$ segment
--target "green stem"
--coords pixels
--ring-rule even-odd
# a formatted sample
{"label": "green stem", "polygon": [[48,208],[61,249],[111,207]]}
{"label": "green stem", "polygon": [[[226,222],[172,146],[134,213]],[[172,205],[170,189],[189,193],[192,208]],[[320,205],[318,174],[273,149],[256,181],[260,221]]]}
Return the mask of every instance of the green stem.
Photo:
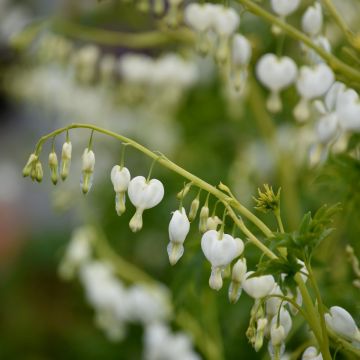
{"label": "green stem", "polygon": [[279,27],[287,34],[293,38],[303,42],[303,43],[316,52],[323,58],[334,71],[343,75],[350,81],[360,81],[360,72],[347,64],[338,59],[338,58],[330,53],[326,52],[325,50],[313,43],[310,37],[309,37],[291,25],[285,22],[277,17],[273,15],[262,7],[251,0],[236,0],[242,4],[251,12],[261,17],[265,20]]}
{"label": "green stem", "polygon": [[282,233],[286,232],[284,230],[284,228],[281,217],[280,210],[279,208],[278,210],[274,212],[279,228],[280,232]]}
{"label": "green stem", "polygon": [[324,347],[329,347],[329,338],[328,338],[326,325],[325,318],[325,314],[324,307],[321,294],[312,270],[311,266],[309,262],[306,262],[306,267],[308,271],[308,277],[315,294],[317,300],[321,326],[322,330]]}
{"label": "green stem", "polygon": [[164,156],[163,155],[159,155],[131,139],[116,133],[96,126],[91,124],[84,124],[76,123],[56,130],[40,138],[39,142],[37,143],[35,153],[39,153],[42,145],[45,141],[52,137],[70,129],[79,128],[91,129],[117,139],[130,145],[151,158],[155,160],[160,164],[187,179],[200,188],[211,194],[226,204],[230,203],[242,215],[252,222],[268,237],[272,237],[272,231],[256,216],[241,204],[213,186],[174,163]]}

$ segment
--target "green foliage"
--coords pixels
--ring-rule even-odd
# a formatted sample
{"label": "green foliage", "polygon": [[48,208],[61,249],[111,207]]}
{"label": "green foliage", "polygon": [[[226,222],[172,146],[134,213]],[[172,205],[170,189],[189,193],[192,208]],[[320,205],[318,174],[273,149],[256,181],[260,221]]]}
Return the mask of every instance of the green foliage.
{"label": "green foliage", "polygon": [[334,215],[340,210],[340,204],[336,204],[332,206],[324,205],[312,216],[311,211],[305,214],[300,224],[299,229],[291,233],[277,234],[275,239],[277,247],[286,247],[289,253],[305,261],[309,261],[313,253],[313,252],[324,239],[327,238],[334,229],[331,225],[332,224]]}

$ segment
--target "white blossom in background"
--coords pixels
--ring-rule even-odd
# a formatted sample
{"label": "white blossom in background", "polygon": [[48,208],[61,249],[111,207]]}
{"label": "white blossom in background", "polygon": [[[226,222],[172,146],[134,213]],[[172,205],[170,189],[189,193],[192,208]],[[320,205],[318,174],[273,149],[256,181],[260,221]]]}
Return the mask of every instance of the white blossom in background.
{"label": "white blossom in background", "polygon": [[73,55],[72,59],[72,63],[75,68],[75,75],[78,80],[82,83],[87,84],[93,83],[95,81],[97,73],[96,72],[96,68],[100,59],[101,53],[99,47],[95,45],[85,45],[76,52]]}
{"label": "white blossom in background", "polygon": [[144,351],[144,360],[200,360],[200,358],[193,350],[191,340],[185,333],[181,332],[173,333],[169,327],[162,323],[156,323],[146,327],[144,337],[145,348]]}
{"label": "white blossom in background", "polygon": [[275,281],[272,275],[265,275],[254,277],[250,277],[254,272],[252,271],[246,272],[246,276],[242,286],[245,292],[251,297],[255,299],[260,299],[265,297],[270,294],[273,289],[275,285]]}
{"label": "white blossom in background", "polygon": [[190,228],[190,223],[185,210],[182,206],[181,210],[176,210],[173,214],[169,224],[169,235],[170,241],[167,247],[168,257],[169,255],[169,260],[171,265],[175,265],[184,253],[184,249],[183,244],[189,232]]}
{"label": "white blossom in background", "polygon": [[130,181],[128,188],[128,195],[131,202],[136,207],[136,211],[129,224],[130,228],[133,232],[141,231],[143,224],[142,215],[144,210],[152,208],[159,204],[163,198],[164,194],[164,189],[163,185],[159,180],[155,179],[147,180],[142,176],[137,176]]}
{"label": "white blossom in background", "polygon": [[325,314],[325,318],[327,326],[333,331],[340,336],[350,341],[356,342],[360,342],[360,332],[351,314],[341,307],[337,306],[330,307],[330,312]]}
{"label": "white blossom in background", "polygon": [[303,66],[300,68],[299,75],[296,82],[296,87],[298,92],[301,97],[299,102],[294,109],[293,113],[295,117],[299,122],[307,121],[310,115],[309,102],[324,95],[329,89],[333,83],[335,79],[334,73],[330,67],[324,63],[320,63],[311,67]]}
{"label": "white blossom in background", "polygon": [[211,275],[209,280],[209,284],[212,289],[219,290],[222,286],[223,283],[222,278],[222,271],[224,267],[231,263],[236,257],[240,256],[244,249],[244,245],[241,239],[237,238],[234,239],[231,235],[222,233],[215,230],[209,230],[204,233],[201,240],[201,247],[205,256],[212,266]]}
{"label": "white blossom in background", "polygon": [[355,90],[351,89],[347,89],[338,93],[336,101],[336,111],[340,127],[345,131],[360,132],[360,99],[358,94]]}
{"label": "white blossom in background", "polygon": [[303,15],[301,25],[302,23],[302,30],[309,35],[309,36],[314,37],[318,35],[322,29],[323,23],[323,17],[322,10],[321,6],[319,2],[315,2],[315,4],[307,8],[307,9]]}
{"label": "white blossom in background", "polygon": [[[300,4],[300,0],[270,0],[272,10],[278,15],[281,20],[285,21],[286,17],[291,14],[295,12],[298,8]],[[278,26],[274,25],[272,27],[272,32],[276,35],[280,34],[282,31]]]}
{"label": "white blossom in background", "polygon": [[283,90],[291,85],[295,81],[297,74],[297,67],[294,61],[290,58],[285,56],[279,57],[273,54],[264,54],[259,60],[256,67],[256,73],[259,80],[263,85],[271,91],[270,95],[266,103],[268,110],[275,113],[281,111],[282,105],[279,93]]}
{"label": "white blossom in background", "polygon": [[323,360],[322,354],[314,347],[312,346],[310,347],[308,347],[304,352],[302,356],[302,360]]}
{"label": "white blossom in background", "polygon": [[59,269],[59,273],[61,277],[67,280],[72,279],[78,270],[80,266],[86,262],[91,258],[92,252],[91,242],[92,242],[94,237],[92,227],[87,226],[77,228],[73,232],[70,241],[68,245],[64,256],[60,264]]}

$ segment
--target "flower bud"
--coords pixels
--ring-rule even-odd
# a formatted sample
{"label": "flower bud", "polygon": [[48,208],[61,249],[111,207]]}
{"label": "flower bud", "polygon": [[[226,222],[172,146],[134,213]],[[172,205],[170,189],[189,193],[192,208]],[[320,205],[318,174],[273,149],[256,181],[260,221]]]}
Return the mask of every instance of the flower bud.
{"label": "flower bud", "polygon": [[260,318],[257,320],[257,324],[256,333],[254,347],[255,351],[257,352],[262,348],[263,344],[264,334],[268,321],[266,318]]}
{"label": "flower bud", "polygon": [[200,215],[199,230],[201,233],[205,233],[207,229],[207,220],[209,216],[209,209],[207,205],[206,204],[201,208]]}
{"label": "flower bud", "polygon": [[30,175],[33,168],[35,164],[38,159],[38,156],[33,153],[29,156],[29,158],[26,164],[23,169],[23,176],[26,177]]}
{"label": "flower bud", "polygon": [[244,257],[243,259],[239,259],[234,265],[232,271],[232,276],[228,294],[230,303],[232,303],[233,304],[237,302],[241,294],[242,290],[242,282],[247,270],[246,260]]}
{"label": "flower bud", "polygon": [[70,166],[71,162],[72,149],[72,145],[70,141],[66,141],[63,145],[62,150],[61,160],[60,171],[60,175],[63,181],[66,179],[69,173]]}
{"label": "flower bud", "polygon": [[192,202],[190,207],[189,216],[189,221],[192,222],[196,217],[198,211],[199,205],[200,204],[199,197],[196,197]]}
{"label": "flower bud", "polygon": [[222,224],[222,220],[220,220],[218,216],[214,215],[215,216],[208,217],[206,226],[207,230],[217,230],[218,225]]}
{"label": "flower bud", "polygon": [[192,185],[192,183],[190,182],[186,184],[182,190],[178,192],[176,196],[178,200],[185,198],[185,197],[188,193]]}
{"label": "flower bud", "polygon": [[120,165],[115,165],[111,171],[111,179],[114,189],[116,193],[115,202],[115,207],[118,215],[120,216],[124,213],[126,209],[125,204],[125,192],[127,191],[131,176],[129,170],[125,167],[120,168]]}
{"label": "flower bud", "polygon": [[190,223],[186,215],[185,209],[182,207],[181,211],[177,210],[173,213],[173,215],[169,224],[169,235],[170,241],[167,248],[170,264],[174,266],[183,254],[184,250],[183,244],[187,235],[188,235],[190,228]]}
{"label": "flower bud", "polygon": [[272,344],[274,347],[280,345],[285,339],[285,331],[283,326],[282,325],[276,326],[278,325],[274,324],[271,327],[270,332],[271,340]]}
{"label": "flower bud", "polygon": [[251,45],[247,38],[239,34],[235,34],[233,37],[232,42],[232,62],[233,66],[240,67],[248,65],[249,62],[252,54],[252,50]]}
{"label": "flower bud", "polygon": [[337,306],[330,307],[330,313],[325,314],[325,319],[328,326],[330,328],[336,333],[340,336],[350,341],[355,341],[360,342],[360,332],[351,314],[341,307]]}
{"label": "flower bud", "polygon": [[302,18],[302,28],[304,32],[311,36],[315,36],[319,34],[321,30],[323,24],[323,20],[322,9],[320,3],[316,2],[313,6],[308,7]]}
{"label": "flower bud", "polygon": [[93,151],[86,148],[82,156],[82,174],[81,185],[82,191],[85,195],[91,188],[94,169],[95,163],[95,156]]}
{"label": "flower bud", "polygon": [[308,347],[304,352],[302,356],[302,360],[323,360],[322,354],[319,352],[318,351],[315,347],[311,346],[312,347]]}
{"label": "flower bud", "polygon": [[51,179],[54,185],[56,185],[58,180],[58,161],[56,153],[53,150],[49,155],[49,161],[48,161],[50,169],[51,177]]}
{"label": "flower bud", "polygon": [[221,271],[222,273],[222,269],[219,267],[212,267],[210,279],[209,277],[209,287],[217,291],[221,289],[223,284],[222,276]]}
{"label": "flower bud", "polygon": [[38,159],[35,165],[35,179],[37,182],[41,182],[43,178],[43,171],[41,162]]}
{"label": "flower bud", "polygon": [[255,272],[251,271],[247,273],[243,282],[243,288],[247,294],[255,299],[259,299],[265,297],[270,294],[275,285],[275,281],[272,275],[266,275],[255,277],[249,277]]}

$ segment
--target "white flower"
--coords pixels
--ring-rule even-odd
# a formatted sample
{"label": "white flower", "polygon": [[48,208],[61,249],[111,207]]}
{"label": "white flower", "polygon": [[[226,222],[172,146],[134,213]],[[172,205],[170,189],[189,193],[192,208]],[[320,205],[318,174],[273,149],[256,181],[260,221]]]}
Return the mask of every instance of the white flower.
{"label": "white flower", "polygon": [[277,314],[280,308],[281,304],[285,304],[281,298],[276,296],[272,297],[270,296],[272,295],[276,295],[283,296],[283,292],[281,290],[279,285],[275,284],[274,288],[272,290],[269,295],[270,295],[268,299],[266,301],[266,315],[273,317]]}
{"label": "white flower", "polygon": [[323,360],[322,354],[314,347],[312,346],[310,347],[308,347],[304,352],[302,356],[302,360]]}
{"label": "white flower", "polygon": [[208,217],[206,223],[206,229],[209,230],[217,230],[218,225],[222,224],[222,221],[218,216],[214,215],[215,216]]}
{"label": "white flower", "polygon": [[274,12],[282,17],[285,17],[296,11],[299,6],[300,2],[300,0],[271,0],[271,6]]}
{"label": "white flower", "polygon": [[348,131],[360,131],[360,102],[359,95],[352,89],[348,89],[339,93],[336,100],[336,113],[338,118],[339,124],[343,130]]}
{"label": "white flower", "polygon": [[50,171],[51,175],[51,179],[54,185],[56,185],[58,180],[58,160],[57,155],[53,150],[49,155],[48,164],[49,162]]}
{"label": "white flower", "polygon": [[188,235],[190,228],[190,223],[187,217],[185,209],[182,207],[181,211],[177,210],[174,212],[169,224],[169,235],[170,241],[167,248],[170,264],[174,266],[183,254],[184,250],[183,244],[187,235]]}
{"label": "white flower", "polygon": [[339,128],[338,125],[338,118],[336,114],[337,113],[331,113],[321,117],[318,121],[316,125],[316,131],[318,139],[321,143],[327,143],[332,139],[334,138],[337,133]]}
{"label": "white flower", "polygon": [[279,327],[276,323],[271,325],[270,334],[272,345],[275,346],[281,345],[281,343],[283,343],[286,337],[285,335],[285,331],[284,327],[280,324]]}
{"label": "white flower", "polygon": [[360,342],[360,332],[355,322],[350,313],[349,313],[344,309],[338,306],[334,306],[330,308],[330,313],[325,314],[325,319],[328,326],[336,333],[342,337],[350,341],[355,341]]}
{"label": "white flower", "polygon": [[114,192],[119,193],[127,191],[130,182],[131,176],[129,170],[125,167],[121,167],[118,165],[116,165],[112,168],[111,173],[111,180],[114,188]]}
{"label": "white flower", "polygon": [[126,54],[121,57],[119,61],[119,67],[120,73],[125,80],[131,83],[139,84],[148,83],[151,77],[153,65],[153,60],[149,57],[145,55],[133,54]]}
{"label": "white flower", "polygon": [[323,23],[323,19],[322,10],[320,3],[316,2],[313,6],[308,7],[302,18],[302,28],[304,32],[311,36],[315,36],[319,34],[322,28]]}
{"label": "white flower", "polygon": [[309,115],[310,115],[309,110],[308,101],[314,99],[323,95],[329,90],[334,81],[334,74],[331,68],[327,64],[321,63],[312,67],[304,66],[300,68],[299,76],[296,82],[297,90],[301,97],[301,99],[297,105],[294,109],[294,115],[297,120],[302,122],[308,119]]}
{"label": "white flower", "polygon": [[130,181],[128,189],[128,195],[132,204],[136,207],[136,211],[129,224],[130,228],[134,232],[141,230],[142,226],[142,214],[144,210],[152,208],[159,204],[163,198],[164,194],[164,189],[163,185],[160,181],[156,179],[152,179],[148,181],[142,176],[137,176]]}
{"label": "white flower", "polygon": [[144,356],[144,360],[200,360],[200,357],[193,351],[191,342],[188,336],[184,332],[172,333],[166,324],[158,323],[146,327],[144,338],[145,345]]}
{"label": "white flower", "polygon": [[221,233],[214,230],[209,230],[203,234],[201,242],[201,247],[205,256],[212,266],[212,272],[209,280],[209,284],[211,288],[218,290],[222,287],[222,279],[221,272],[222,268],[226,266],[243,252],[244,246],[242,240],[238,238],[234,239],[231,235]]}
{"label": "white flower", "polygon": [[[283,326],[284,330],[284,334],[285,338],[286,338],[290,331],[292,327],[292,320],[290,315],[288,311],[283,307],[282,307],[280,311],[279,318],[279,324]],[[276,314],[272,319],[271,324],[272,326],[277,324],[278,320],[278,314]]]}
{"label": "white flower", "polygon": [[255,299],[259,299],[264,297],[270,294],[275,285],[275,281],[272,275],[266,275],[255,277],[249,277],[255,272],[251,271],[246,273],[246,277],[242,284],[243,288],[247,294]]}
{"label": "white flower", "polygon": [[207,3],[202,5],[196,3],[192,3],[187,5],[184,12],[185,23],[196,31],[203,32],[207,30],[212,26],[214,19],[214,15],[216,11],[216,7],[212,4]]}
{"label": "white flower", "polygon": [[127,190],[130,182],[131,176],[129,170],[125,167],[120,167],[119,165],[115,165],[111,171],[111,179],[114,189],[116,193],[115,202],[115,208],[119,216],[123,214],[126,210],[125,203],[125,193]]}
{"label": "white flower", "polygon": [[297,74],[297,67],[294,61],[290,58],[285,56],[280,58],[273,54],[265,54],[259,60],[256,67],[256,74],[261,83],[266,87],[272,91],[267,102],[267,107],[269,111],[276,112],[280,111],[282,107],[281,100],[278,93],[289,86],[295,81]]}
{"label": "white flower", "polygon": [[71,162],[72,150],[72,145],[70,141],[66,141],[63,145],[62,150],[61,160],[60,171],[60,175],[62,179],[63,180],[64,180],[68,177]]}
{"label": "white flower", "polygon": [[223,36],[227,37],[231,35],[235,32],[238,27],[240,23],[240,18],[238,14],[234,9],[222,6],[219,6],[217,10],[213,15],[213,25],[214,29],[219,36]]}
{"label": "white flower", "polygon": [[252,54],[252,50],[251,45],[247,38],[240,34],[235,34],[232,39],[232,62],[233,66],[241,66],[239,67],[246,66],[249,62]]}

